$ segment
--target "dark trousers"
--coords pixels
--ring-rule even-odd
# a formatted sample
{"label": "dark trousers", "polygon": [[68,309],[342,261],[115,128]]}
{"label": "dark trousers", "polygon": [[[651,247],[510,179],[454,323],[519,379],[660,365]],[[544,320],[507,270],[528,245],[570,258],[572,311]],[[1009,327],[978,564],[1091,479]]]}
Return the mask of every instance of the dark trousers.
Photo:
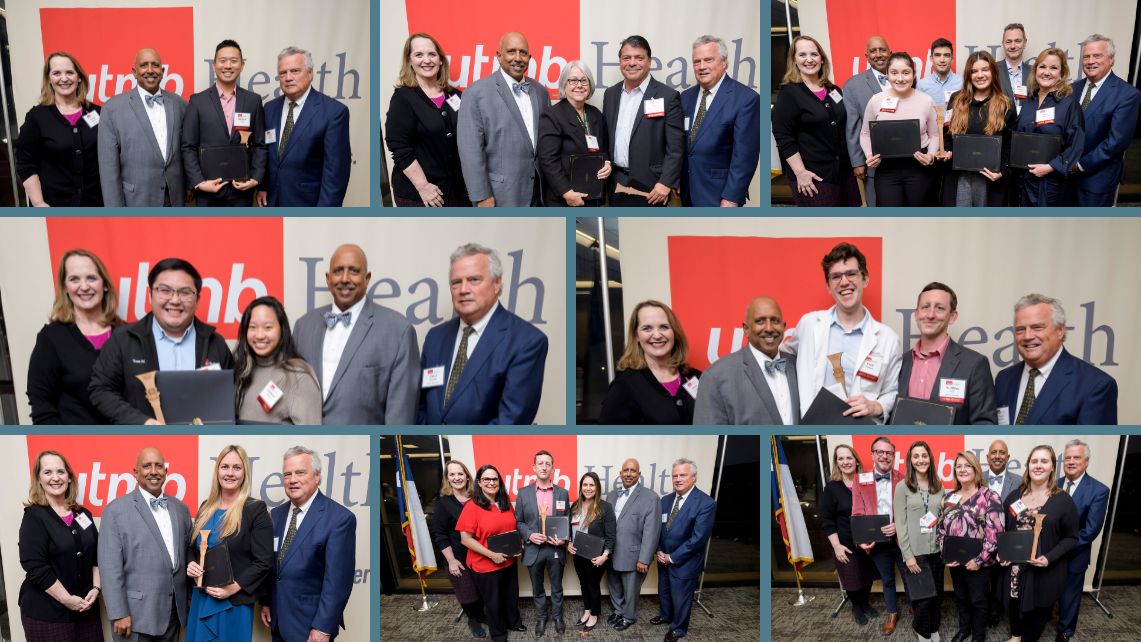
{"label": "dark trousers", "polygon": [[1008,607],[1011,635],[1017,637],[1021,637],[1024,642],[1036,642],[1040,638],[1052,616],[1053,607],[1037,608],[1026,611],[1021,611],[1021,598],[1011,598]]}
{"label": "dark trousers", "polygon": [[875,566],[882,581],[886,609],[889,614],[898,613],[898,609],[896,596],[895,569],[899,569],[901,574],[908,572],[903,562],[899,547],[894,543],[882,543],[876,545],[869,555]]}
{"label": "dark trousers", "polygon": [[580,581],[584,610],[588,610],[594,615],[599,615],[601,611],[601,582],[606,566],[597,567],[589,560],[576,554],[573,558],[576,572]]}
{"label": "dark trousers", "polygon": [[913,158],[901,158],[899,159],[886,159],[876,168],[875,181],[876,207],[906,206],[911,207],[923,206],[927,202],[933,176],[931,168],[923,166]]}
{"label": "dark trousers", "polygon": [[958,613],[958,631],[971,631],[974,642],[983,642],[986,636],[987,614],[987,585],[994,568],[987,565],[974,572],[966,570],[965,566],[957,566],[950,569]]}
{"label": "dark trousers", "polygon": [[491,639],[495,642],[506,642],[509,627],[517,627],[523,623],[518,608],[519,589],[516,565],[512,565],[505,568],[487,573],[472,572],[472,578],[483,601],[485,617]]}
{"label": "dark trousers", "polygon": [[862,588],[854,590],[846,590],[845,592],[854,609],[865,613],[870,607],[870,597],[872,585],[870,583]]}
{"label": "dark trousers", "polygon": [[698,582],[698,577],[688,578],[681,578],[676,575],[673,566],[659,565],[658,569],[659,615],[663,622],[669,622],[672,630],[677,637],[684,636],[688,630],[694,593]]}
{"label": "dark trousers", "polygon": [[563,595],[562,578],[566,552],[549,544],[538,547],[537,556],[533,564],[528,567],[528,571],[532,586],[532,592],[538,620],[542,621],[548,619],[548,613],[544,583],[544,574],[549,575],[551,586],[551,615],[556,618],[561,618],[563,614]]}
{"label": "dark trousers", "polygon": [[[1057,627],[1058,632],[1073,636],[1076,630],[1080,604],[1083,593],[1083,587],[1085,571],[1078,573],[1067,573],[1060,600],[1059,617]],[[1065,559],[1060,563],[1066,563]]]}
{"label": "dark trousers", "polygon": [[244,191],[238,190],[231,185],[227,184],[216,194],[195,190],[196,207],[252,207],[254,195],[260,185]]}
{"label": "dark trousers", "polygon": [[[658,205],[651,205],[645,197],[633,194],[620,194],[612,191],[610,197],[610,207],[662,207],[668,205],[668,199],[666,203]],[[619,183],[632,188],[648,192],[655,186],[633,185],[629,184],[631,180],[628,172],[625,168],[613,167],[612,172],[612,187]]]}
{"label": "dark trousers", "polygon": [[936,595],[932,597],[919,600],[911,600],[915,610],[912,627],[919,636],[930,637],[932,633],[940,630],[941,620],[941,610],[943,591],[944,566],[940,553],[917,556],[917,561],[922,558],[930,568],[934,579]]}

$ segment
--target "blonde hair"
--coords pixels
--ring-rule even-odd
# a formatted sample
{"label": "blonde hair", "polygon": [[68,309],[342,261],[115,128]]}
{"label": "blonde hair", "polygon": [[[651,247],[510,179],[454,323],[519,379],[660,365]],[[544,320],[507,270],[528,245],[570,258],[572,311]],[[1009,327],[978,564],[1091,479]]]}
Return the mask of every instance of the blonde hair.
{"label": "blonde hair", "polygon": [[396,88],[405,87],[414,88],[418,86],[417,79],[410,62],[412,41],[417,38],[428,39],[434,46],[439,58],[439,67],[437,71],[435,81],[437,86],[446,93],[453,93],[454,89],[449,84],[450,75],[448,58],[437,40],[432,36],[426,33],[414,33],[406,39],[403,49],[401,68],[398,77],[398,81],[395,86]]}
{"label": "blonde hair", "polygon": [[237,498],[227,511],[218,530],[218,534],[220,538],[230,537],[240,531],[244,505],[249,497],[251,482],[249,471],[249,460],[246,452],[240,445],[228,445],[222,449],[215,461],[210,493],[208,499],[201,505],[190,536],[190,542],[193,543],[200,533],[203,527],[213,516],[220,507],[221,499],[221,489],[218,477],[220,467],[223,459],[230,453],[237,453],[240,458],[243,469],[243,479]]}
{"label": "blonde hair", "polygon": [[838,465],[838,460],[837,451],[841,448],[847,449],[851,454],[855,460],[856,464],[856,475],[863,471],[862,463],[854,448],[846,444],[839,444],[833,449],[832,466],[830,478],[831,481],[843,481],[843,475]]}
{"label": "blonde hair", "polygon": [[1054,47],[1046,49],[1039,53],[1035,60],[1034,68],[1027,84],[1027,90],[1029,95],[1034,95],[1038,92],[1039,88],[1036,77],[1036,70],[1039,63],[1047,56],[1054,56],[1058,58],[1060,62],[1060,77],[1059,82],[1052,91],[1060,98],[1070,95],[1072,92],[1069,79],[1070,71],[1066,58],[1066,53],[1061,49]]}
{"label": "blonde hair", "polygon": [[[959,458],[964,458],[972,468],[974,472],[974,483],[977,489],[982,487],[983,474],[981,467],[977,459],[974,454],[970,452],[963,451],[956,454],[955,461]],[[955,492],[962,491],[962,484],[956,473],[954,473],[955,483]]]}
{"label": "blonde hair", "polygon": [[458,465],[462,469],[466,476],[466,490],[469,497],[472,496],[474,489],[473,479],[469,469],[462,461],[453,459],[447,462],[445,466],[444,477],[442,487],[440,493],[443,496],[454,496],[454,492],[448,480],[447,467],[453,464]]}
{"label": "blonde hair", "polygon": [[681,374],[687,369],[688,341],[677,317],[669,306],[657,300],[645,300],[636,305],[630,317],[625,348],[617,364],[617,371],[630,369],[635,370],[648,368],[638,337],[639,313],[645,307],[656,307],[662,310],[665,314],[674,336],[674,345],[670,356],[669,365]]}
{"label": "blonde hair", "polygon": [[1050,454],[1050,458],[1053,469],[1048,477],[1046,485],[1047,491],[1050,496],[1062,491],[1057,485],[1057,460],[1055,451],[1050,445],[1038,445],[1031,450],[1029,455],[1026,460],[1026,465],[1022,478],[1022,496],[1029,494],[1031,482],[1029,474],[1029,463],[1035,452],[1041,450],[1045,450]]}
{"label": "blonde hair", "polygon": [[42,471],[42,459],[46,456],[56,456],[62,461],[68,476],[68,486],[65,497],[67,508],[74,511],[80,507],[77,501],[77,482],[75,472],[66,458],[60,453],[54,450],[49,450],[38,453],[35,463],[31,472],[31,482],[27,500],[23,503],[26,508],[34,505],[43,506],[49,505],[46,495],[39,481],[39,476]]}
{"label": "blonde hair", "polygon": [[835,87],[831,80],[830,61],[824,49],[818,41],[811,36],[802,35],[795,37],[790,46],[786,63],[786,72],[780,84],[799,83],[803,80],[800,72],[795,63],[796,47],[798,42],[804,41],[813,43],[822,60],[819,75],[819,83],[822,87],[829,88]]}
{"label": "blonde hair", "polygon": [[55,51],[46,56],[43,68],[43,74],[39,104],[49,106],[55,104],[55,92],[50,82],[51,60],[57,57],[65,58],[70,61],[77,75],[76,91],[75,95],[77,100],[83,109],[87,109],[91,106],[86,97],[88,89],[88,78],[82,66],[74,56],[64,51]]}
{"label": "blonde hair", "polygon": [[56,283],[57,287],[56,297],[53,303],[49,321],[58,321],[64,323],[73,323],[75,319],[74,306],[67,292],[66,283],[66,263],[68,259],[76,256],[88,258],[93,262],[100,277],[103,282],[104,289],[101,302],[102,322],[110,326],[116,326],[122,323],[117,313],[118,299],[108,271],[103,262],[93,253],[84,249],[78,248],[67,251],[61,258],[58,266]]}

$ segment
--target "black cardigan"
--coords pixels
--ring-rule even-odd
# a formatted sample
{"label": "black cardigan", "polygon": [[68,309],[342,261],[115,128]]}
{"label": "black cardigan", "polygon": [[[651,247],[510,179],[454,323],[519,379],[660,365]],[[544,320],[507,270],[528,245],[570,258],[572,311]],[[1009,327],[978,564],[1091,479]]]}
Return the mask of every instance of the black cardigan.
{"label": "black cardigan", "polygon": [[840,184],[852,171],[845,134],[846,112],[843,104],[834,102],[831,91],[840,92],[839,88],[829,87],[825,101],[821,101],[802,83],[788,83],[781,88],[772,114],[772,127],[782,164],[790,178],[792,173],[786,159],[799,153],[804,166],[828,184]]}
{"label": "black cardigan", "polygon": [[850,521],[852,509],[852,491],[841,481],[829,481],[824,488],[819,501],[819,509],[822,531],[826,538],[832,534],[837,534],[841,544],[853,551],[859,550],[854,542],[852,534]]}
{"label": "black cardigan", "polygon": [[[604,551],[608,551],[612,559],[615,546],[616,536],[616,518],[613,507],[610,503],[599,500],[595,500],[600,503],[602,512],[602,519],[597,519],[589,524],[585,532],[591,535],[604,538]],[[573,533],[571,536],[573,541]]]}
{"label": "black cardigan", "polygon": [[[591,153],[586,144],[586,131],[575,110],[568,100],[564,99],[541,114],[537,138],[538,142],[537,157],[543,177],[544,205],[549,206],[567,206],[566,200],[561,195],[571,189],[571,155]],[[589,125],[590,134],[598,138],[598,152],[608,156],[609,145],[608,128],[602,112],[588,103],[584,108],[585,119]]]}
{"label": "black cardigan", "polygon": [[[603,402],[599,419],[599,424],[666,425],[693,424],[695,398],[680,387],[676,396],[671,396],[648,368],[620,370],[610,385],[608,393]],[[700,376],[700,371],[690,368],[680,369],[683,385],[689,378]]]}
{"label": "black cardigan", "polygon": [[[1008,182],[1013,171],[1008,167],[1011,138],[1011,132],[1017,127],[1017,112],[1012,102],[1005,116],[1005,123],[1003,129],[991,135],[1001,136],[1002,142],[1000,162],[1002,176],[999,180],[992,182],[986,179],[986,207],[999,207],[1007,205]],[[989,99],[982,101],[972,100],[969,106],[966,135],[986,135],[985,130],[987,115],[986,109]],[[949,161],[943,184],[943,206],[955,207],[958,178],[961,172],[950,171],[951,165]],[[949,129],[949,124],[944,124],[944,148],[953,153],[954,136]],[[951,101],[956,100],[959,91],[951,96]]]}
{"label": "black cardigan", "polygon": [[[449,495],[441,495],[434,505],[430,530],[433,543],[442,554],[443,549],[450,547],[455,558],[466,565],[466,555],[467,549],[463,546],[459,532],[455,530],[456,524],[465,505],[453,496]],[[480,492],[476,488],[474,492]]]}
{"label": "black cardigan", "polygon": [[[235,580],[242,588],[228,599],[234,605],[252,604],[258,599],[268,597],[273,567],[273,526],[268,508],[263,501],[248,497],[244,506],[239,532],[224,539]],[[188,548],[187,560],[199,561],[201,551],[193,540]]]}
{"label": "black cardigan", "polygon": [[[27,574],[20,588],[19,603],[22,615],[45,622],[58,623],[73,623],[99,617],[99,608],[93,608],[81,613],[72,611],[47,594],[46,590],[58,580],[69,594],[85,597],[93,587],[93,570],[97,565],[98,533],[93,521],[85,530],[74,520],[72,526],[66,525],[50,506],[34,505],[25,508],[19,531],[18,549],[21,565]],[[87,509],[80,507],[76,515],[82,514],[91,521],[92,515]]]}
{"label": "black cardigan", "polygon": [[[53,207],[70,206],[103,207],[97,152],[98,125],[91,127],[82,118],[72,127],[54,105],[35,105],[28,112],[15,144],[17,172],[22,183],[34,174],[39,176],[44,200]],[[100,112],[99,106],[89,105],[82,113]]]}
{"label": "black cardigan", "polygon": [[[402,171],[417,160],[428,181],[438,187],[443,193],[444,200],[468,200],[459,157],[456,135],[458,114],[446,101],[439,109],[419,87],[401,87],[396,89],[391,99],[385,122],[385,139],[393,159],[392,186],[396,197],[420,201],[420,194]],[[462,96],[461,91],[455,90],[446,96]]]}
{"label": "black cardigan", "polygon": [[[1060,599],[1067,574],[1067,555],[1077,543],[1080,528],[1076,506],[1069,494],[1063,491],[1050,496],[1038,512],[1046,515],[1039,538],[1038,553],[1046,557],[1049,563],[1044,569],[1024,563],[1020,572],[1020,605],[1023,612],[1036,608],[1050,607]],[[1011,505],[1021,498],[1021,491],[1011,494],[1004,503],[1004,513],[1006,521],[1006,530],[1014,530],[1016,521],[1010,510]],[[1011,567],[1004,567],[1003,601],[1008,603],[1010,593]]]}
{"label": "black cardigan", "polygon": [[89,385],[93,366],[100,353],[83,335],[76,324],[55,321],[44,326],[37,336],[28,367],[28,394],[33,424],[100,424],[106,422],[90,400]]}

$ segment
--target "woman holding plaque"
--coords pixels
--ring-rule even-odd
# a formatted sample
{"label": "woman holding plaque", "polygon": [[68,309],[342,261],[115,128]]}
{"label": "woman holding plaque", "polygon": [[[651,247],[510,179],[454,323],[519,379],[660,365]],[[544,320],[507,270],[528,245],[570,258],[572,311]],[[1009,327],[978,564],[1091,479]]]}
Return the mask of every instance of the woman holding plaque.
{"label": "woman holding plaque", "polygon": [[[615,545],[616,529],[616,518],[612,506],[600,498],[601,481],[595,472],[587,472],[581,477],[578,496],[571,508],[571,541],[567,547],[567,552],[573,556],[574,566],[580,582],[584,606],[584,611],[579,623],[581,632],[589,632],[595,628],[601,609],[601,582],[606,564]],[[574,535],[580,531],[603,539],[603,550],[601,554],[590,559],[579,555],[573,543]]]}
{"label": "woman holding plaque", "polygon": [[964,563],[946,561],[945,566],[950,569],[958,610],[958,631],[953,640],[957,642],[972,639],[979,642],[985,639],[988,611],[988,582],[995,562],[998,534],[1005,530],[1000,496],[982,483],[983,477],[981,468],[974,454],[969,452],[959,452],[954,461],[955,490],[944,498],[935,542],[947,560],[946,538],[952,536],[981,540],[981,553]]}
{"label": "woman holding plaque", "polygon": [[[581,61],[575,60],[564,65],[558,82],[560,101],[540,115],[537,151],[540,168],[543,176],[544,202],[545,206],[568,206],[601,205],[601,196],[591,197],[586,193],[572,189],[572,161],[574,156],[591,154],[607,156],[609,148],[608,128],[602,112],[586,102],[594,94],[595,86],[592,73]],[[612,173],[610,160],[603,160],[595,176],[603,182]]]}
{"label": "woman holding plaque", "polygon": [[[872,96],[866,107],[860,135],[861,146],[867,159],[867,168],[876,168],[874,183],[877,207],[907,206],[924,206],[934,177],[931,167],[939,147],[940,131],[932,97],[916,89],[916,71],[914,62],[907,52],[896,52],[890,57],[887,74],[888,86],[885,91]],[[881,120],[919,120],[920,134],[920,148],[909,157],[883,159],[879,153],[873,153],[870,129],[870,123]]]}
{"label": "woman holding plaque", "polygon": [[28,642],[52,642],[58,640],[77,642],[102,642],[103,637],[98,600],[101,591],[99,570],[96,564],[98,536],[90,511],[77,503],[78,483],[72,467],[59,452],[45,451],[37,455],[31,477],[31,482],[19,531],[18,545],[20,562],[26,574],[19,593],[20,618]]}
{"label": "woman holding plaque", "polygon": [[117,313],[118,299],[108,270],[97,256],[83,249],[73,249],[64,254],[57,269],[56,294],[49,320],[37,336],[28,367],[28,394],[33,424],[99,424],[107,422],[90,401],[89,390],[92,368],[114,327],[123,323]]}
{"label": "woman holding plaque", "polygon": [[870,606],[869,601],[873,581],[878,578],[878,574],[866,552],[855,544],[851,529],[850,520],[852,508],[852,489],[862,468],[862,464],[854,449],[844,443],[836,446],[833,452],[830,481],[825,485],[820,501],[820,511],[822,530],[832,546],[836,570],[842,587],[851,603],[854,619],[861,626],[866,625],[870,618],[879,618],[879,612]]}
{"label": "woman holding plaque", "polygon": [[963,76],[966,80],[963,89],[953,94],[947,104],[946,117],[946,133],[944,139],[945,154],[937,156],[940,161],[952,161],[955,136],[1001,136],[1001,150],[998,166],[992,170],[987,168],[977,171],[952,170],[946,174],[943,185],[943,205],[965,207],[1000,207],[1006,205],[1009,171],[1006,167],[1009,159],[1010,133],[1017,127],[1017,113],[1012,100],[1004,94],[999,79],[999,72],[994,58],[986,50],[977,50],[969,55],[964,65]]}
{"label": "woman holding plaque", "polygon": [[273,560],[273,528],[268,508],[263,501],[250,497],[249,459],[242,446],[230,445],[222,449],[216,458],[209,497],[200,507],[192,529],[186,574],[193,579],[203,578],[204,572],[201,562],[206,549],[224,545],[232,573],[229,582],[220,586],[212,586],[204,582],[200,588],[192,593],[185,641],[249,642],[252,637],[255,601],[266,597],[272,582]]}
{"label": "woman holding plaque", "polygon": [[280,424],[319,425],[322,419],[322,393],[313,368],[300,357],[293,342],[288,319],[281,303],[272,296],[256,298],[247,307],[240,322],[234,369],[237,417],[239,421]]}
{"label": "woman holding plaque", "polygon": [[923,441],[917,441],[910,446],[906,460],[906,475],[902,483],[896,486],[893,504],[898,544],[908,572],[916,575],[926,571],[933,577],[936,595],[932,597],[910,600],[915,611],[912,626],[920,640],[928,640],[940,629],[944,566],[936,540],[936,525],[939,521],[944,495],[944,487],[933,471],[934,457],[929,445]]}
{"label": "woman holding plaque", "polygon": [[495,466],[486,463],[477,470],[476,479],[479,486],[472,500],[465,505],[454,528],[459,532],[462,544],[468,549],[466,560],[473,581],[484,604],[484,613],[491,639],[496,642],[507,641],[508,631],[526,631],[518,607],[519,592],[516,559],[488,549],[488,537],[509,532],[517,532],[516,518],[507,492],[503,487],[501,475]]}
{"label": "woman holding plaque", "polygon": [[1032,558],[1024,563],[1014,563],[998,558],[1004,569],[1004,597],[1010,621],[1012,640],[1037,641],[1050,621],[1054,607],[1059,602],[1067,574],[1067,554],[1077,544],[1080,528],[1078,511],[1070,495],[1057,486],[1056,455],[1051,446],[1041,445],[1034,448],[1027,459],[1020,492],[1011,494],[1004,503],[1006,531],[1035,531]]}
{"label": "woman holding plaque", "polygon": [[472,572],[466,565],[466,550],[455,527],[462,511],[472,498],[473,482],[468,468],[461,461],[451,460],[445,465],[446,478],[432,514],[431,533],[433,541],[447,562],[448,578],[454,589],[456,598],[468,620],[469,628],[474,638],[487,637],[482,625],[484,621],[484,607],[472,578]]}
{"label": "woman holding plaque", "polygon": [[1069,70],[1065,51],[1057,48],[1046,48],[1035,59],[1034,72],[1027,85],[1028,97],[1018,118],[1016,131],[1061,136],[1061,145],[1058,154],[1047,163],[1033,164],[1023,173],[1021,187],[1021,206],[1062,206],[1068,176],[1075,168],[1083,151],[1084,139],[1084,121],[1082,109],[1074,96],[1069,81]]}
{"label": "woman holding plaque", "polygon": [[631,314],[624,352],[616,365],[618,372],[611,384],[602,405],[599,420],[600,424],[692,424],[699,376],[701,372],[687,365],[688,343],[685,333],[673,311],[664,303],[652,299],[637,304]]}

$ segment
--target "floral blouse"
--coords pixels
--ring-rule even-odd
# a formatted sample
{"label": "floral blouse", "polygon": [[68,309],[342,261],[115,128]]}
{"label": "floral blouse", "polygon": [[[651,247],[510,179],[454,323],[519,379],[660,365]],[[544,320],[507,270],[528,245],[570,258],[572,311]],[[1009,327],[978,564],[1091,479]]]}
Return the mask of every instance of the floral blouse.
{"label": "floral blouse", "polygon": [[948,491],[944,499],[942,516],[938,526],[936,538],[937,546],[942,550],[944,537],[949,536],[969,537],[982,540],[982,553],[973,560],[979,567],[993,565],[996,561],[998,533],[1005,531],[1005,520],[1000,496],[985,486],[981,486],[968,500],[960,501],[961,493]]}

